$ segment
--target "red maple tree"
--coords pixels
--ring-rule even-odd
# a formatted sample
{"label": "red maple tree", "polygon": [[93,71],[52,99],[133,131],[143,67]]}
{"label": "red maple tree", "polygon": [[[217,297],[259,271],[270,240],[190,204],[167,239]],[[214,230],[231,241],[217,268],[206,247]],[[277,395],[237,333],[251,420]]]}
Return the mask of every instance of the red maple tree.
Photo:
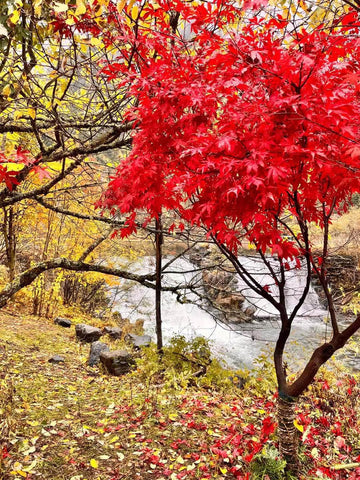
{"label": "red maple tree", "polygon": [[[103,70],[109,75],[121,77],[136,100],[127,117],[135,124],[132,153],[120,165],[101,202],[103,206],[127,215],[127,226],[121,233],[127,235],[135,231],[138,212],[147,212],[148,220],[159,217],[163,210],[176,210],[183,221],[204,227],[247,285],[270,302],[279,312],[281,326],[274,356],[279,390],[281,439],[283,452],[296,468],[296,446],[290,407],[312,381],[318,370],[360,327],[360,316],[344,330],[340,331],[327,279],[326,261],[328,256],[329,225],[332,215],[344,213],[352,193],[359,191],[359,66],[359,43],[354,33],[358,32],[356,12],[350,12],[327,31],[322,26],[309,33],[304,29],[291,36],[284,17],[268,20],[254,17],[243,22],[240,29],[230,28],[240,12],[229,2],[216,2],[195,6],[179,1],[171,5],[160,1],[156,10],[144,6],[143,14],[157,17],[156,29],[138,26],[126,35],[127,46],[121,57]],[[294,320],[308,292],[312,273],[317,275],[327,297],[333,332],[332,339],[315,350],[305,368],[293,382],[288,381],[283,361],[283,353]],[[253,243],[278,289],[278,295],[273,295],[246,269],[237,256],[237,250],[244,240]],[[307,270],[307,280],[300,300],[292,311],[288,311],[285,297],[286,271],[294,259],[298,267],[302,262]],[[322,252],[314,256],[309,228],[310,224],[317,224],[324,231]],[[277,268],[268,258],[269,253],[277,260]]]}

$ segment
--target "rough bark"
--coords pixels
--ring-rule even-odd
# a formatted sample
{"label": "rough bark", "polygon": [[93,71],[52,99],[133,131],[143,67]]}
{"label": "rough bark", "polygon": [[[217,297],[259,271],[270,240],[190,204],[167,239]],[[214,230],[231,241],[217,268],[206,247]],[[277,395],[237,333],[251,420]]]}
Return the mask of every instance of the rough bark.
{"label": "rough bark", "polygon": [[7,262],[7,266],[9,271],[9,278],[11,283],[15,279],[16,256],[16,239],[14,223],[14,213],[12,205],[9,209],[3,208],[4,215],[4,219],[2,227],[2,230],[5,246]]}
{"label": "rough bark", "polygon": [[[294,412],[297,399],[308,387],[312,382],[320,367],[326,363],[338,349],[342,348],[350,337],[360,328],[360,314],[344,331],[335,334],[330,342],[325,343],[315,350],[303,371],[295,381],[291,384],[286,383],[285,386],[283,380],[279,384],[278,413],[278,432],[280,453],[287,462],[287,471],[296,476],[299,470],[298,449],[298,433],[294,424],[295,414]],[[280,376],[281,380],[287,377],[284,371]]]}
{"label": "rough bark", "polygon": [[298,432],[294,424],[296,402],[289,399],[286,399],[279,396],[277,404],[278,431],[279,443],[279,449],[282,456],[287,461],[287,471],[296,477],[299,471],[298,446]]}

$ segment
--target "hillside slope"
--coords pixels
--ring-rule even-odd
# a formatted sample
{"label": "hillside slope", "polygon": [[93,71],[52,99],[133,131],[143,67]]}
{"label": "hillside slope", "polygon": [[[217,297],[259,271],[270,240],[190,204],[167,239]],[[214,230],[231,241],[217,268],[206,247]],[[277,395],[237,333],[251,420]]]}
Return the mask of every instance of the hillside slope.
{"label": "hillside slope", "polygon": [[[45,319],[1,314],[0,320],[0,480],[59,480],[184,479],[282,479],[282,463],[276,460],[275,397],[272,393],[272,372],[266,359],[258,371],[250,373],[244,389],[236,389],[224,374],[224,390],[197,386],[187,387],[186,374],[174,376],[173,381],[165,380],[151,356],[151,348],[147,354],[148,358],[134,373],[121,378],[107,376],[96,367],[90,368],[86,364],[89,347],[75,342],[74,328],[64,329]],[[360,391],[356,378],[343,372],[337,372],[318,381],[302,404],[298,419],[304,475],[309,478],[360,479],[360,421],[357,402]],[[54,364],[47,362],[55,353],[64,356],[66,363]]]}

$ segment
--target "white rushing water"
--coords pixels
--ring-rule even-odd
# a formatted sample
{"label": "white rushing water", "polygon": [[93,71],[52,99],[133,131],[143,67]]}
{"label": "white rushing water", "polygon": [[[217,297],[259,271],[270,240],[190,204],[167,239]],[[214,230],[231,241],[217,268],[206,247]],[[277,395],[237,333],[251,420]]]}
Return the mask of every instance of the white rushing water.
{"label": "white rushing water", "polygon": [[[276,317],[264,319],[260,317],[274,315],[274,309],[262,299],[256,297],[239,282],[239,288],[248,298],[247,302],[256,306],[258,319],[251,323],[229,326],[218,323],[210,314],[193,304],[180,304],[174,294],[165,291],[162,295],[163,338],[165,343],[175,335],[182,335],[189,339],[199,336],[209,339],[213,353],[231,368],[251,368],[256,357],[263,352],[271,356],[279,330],[279,322]],[[290,341],[295,342],[290,345],[289,363],[299,365],[310,355],[313,348],[329,338],[330,332],[327,322],[323,320],[327,313],[320,306],[316,293],[312,289],[297,319],[295,319]],[[155,341],[155,320],[154,291],[132,282],[127,283],[128,288],[124,290],[124,281],[120,293],[115,297],[113,308],[132,321],[140,318],[144,320],[145,333],[150,334]],[[182,258],[170,266],[172,273],[164,275],[163,284],[174,284],[190,282],[194,275],[191,271],[196,267]],[[288,305],[294,305],[299,295],[299,290],[304,283],[304,274],[300,270],[289,272],[288,285]],[[154,272],[154,257],[144,257],[130,265],[130,271],[141,273]],[[260,283],[267,285],[270,279],[261,273],[259,263],[246,256],[243,261],[254,263],[248,265],[257,275]],[[186,296],[191,299],[192,294]]]}
{"label": "white rushing water", "polygon": [[[290,314],[297,305],[302,294],[306,283],[306,268],[292,268],[285,272],[286,284],[285,290],[287,311]],[[277,288],[269,273],[266,273],[266,268],[261,258],[254,256],[241,256],[240,259],[241,263],[246,270],[251,273],[257,282],[263,286],[268,286],[270,292],[273,298],[278,299],[278,293]],[[276,317],[278,313],[275,307],[262,297],[256,294],[238,277],[238,287],[246,300],[244,308],[251,305],[256,308],[254,316],[258,318]],[[321,307],[318,296],[311,284],[309,291],[305,301],[297,313],[297,317],[317,317],[321,318],[327,315],[327,312]],[[278,266],[278,262],[274,259],[266,258],[272,268],[277,274]]]}

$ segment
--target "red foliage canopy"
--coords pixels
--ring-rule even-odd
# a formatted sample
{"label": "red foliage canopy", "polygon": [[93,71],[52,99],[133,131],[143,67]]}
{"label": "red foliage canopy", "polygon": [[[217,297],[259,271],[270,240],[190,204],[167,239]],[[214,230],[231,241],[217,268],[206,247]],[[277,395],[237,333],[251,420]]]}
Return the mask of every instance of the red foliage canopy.
{"label": "red foliage canopy", "polygon": [[283,216],[291,215],[302,221],[323,225],[333,211],[342,211],[349,196],[359,189],[359,120],[360,116],[359,87],[359,44],[348,16],[329,32],[319,28],[311,33],[303,31],[294,38],[285,34],[286,21],[281,17],[269,21],[254,19],[243,21],[240,29],[214,28],[216,21],[225,25],[228,18],[235,19],[238,13],[230,4],[220,17],[210,4],[190,8],[181,2],[176,2],[176,10],[187,20],[182,28],[173,29],[174,12],[161,2],[156,16],[163,18],[154,32],[139,28],[131,42],[136,43],[137,64],[118,60],[103,70],[110,76],[119,75],[131,84],[131,94],[138,100],[127,116],[135,122],[132,151],[126,160],[121,163],[100,205],[128,215],[126,234],[134,231],[137,211],[147,211],[149,219],[157,216],[161,211],[177,209],[183,219],[193,224],[205,226],[209,233],[235,253],[243,238],[248,239],[263,251],[268,248],[279,257],[291,258],[301,253],[295,238],[290,241],[283,238],[287,231]]}

